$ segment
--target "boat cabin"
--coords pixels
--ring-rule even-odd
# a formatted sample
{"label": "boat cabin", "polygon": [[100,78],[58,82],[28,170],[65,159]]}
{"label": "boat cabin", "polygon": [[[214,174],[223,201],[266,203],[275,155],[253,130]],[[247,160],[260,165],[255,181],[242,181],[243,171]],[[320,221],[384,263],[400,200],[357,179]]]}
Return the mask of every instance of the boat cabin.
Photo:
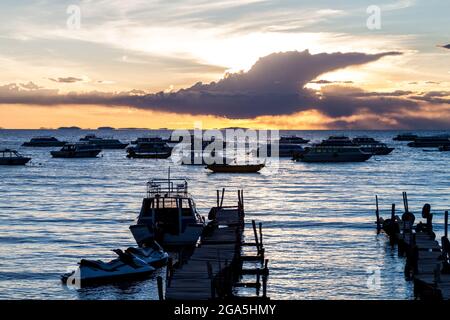
{"label": "boat cabin", "polygon": [[[200,235],[204,226],[204,219],[198,214],[194,201],[188,191],[188,185],[186,180],[182,179],[167,179],[165,180],[151,180],[147,185],[147,195],[143,200],[141,210],[137,222],[137,226],[147,225],[152,232],[155,239],[162,244],[182,244],[195,243]],[[139,232],[133,232],[133,226],[131,230],[138,244],[144,239],[140,239]]]}

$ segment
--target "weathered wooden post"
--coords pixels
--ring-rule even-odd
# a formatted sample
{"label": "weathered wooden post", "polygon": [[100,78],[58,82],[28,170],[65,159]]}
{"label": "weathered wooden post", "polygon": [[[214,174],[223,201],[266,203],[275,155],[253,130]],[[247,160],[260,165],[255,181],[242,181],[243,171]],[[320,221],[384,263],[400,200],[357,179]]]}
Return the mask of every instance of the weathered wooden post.
{"label": "weathered wooden post", "polygon": [[217,196],[217,207],[218,209],[220,207],[220,203],[219,200],[220,202],[219,198],[220,200],[219,190],[216,190]]}
{"label": "weathered wooden post", "polygon": [[445,222],[444,227],[445,227],[444,231],[445,233],[445,237],[448,238],[448,211],[445,211]]}
{"label": "weathered wooden post", "polygon": [[266,298],[267,296],[267,286],[268,272],[269,274],[268,267],[268,259],[266,259],[265,262],[263,278],[263,297]]}
{"label": "weathered wooden post", "polygon": [[377,229],[378,233],[380,232],[381,228],[380,224],[379,209],[378,197],[376,194],[376,217]]}
{"label": "weathered wooden post", "polygon": [[393,224],[395,221],[395,204],[392,204],[391,215],[391,219]]}
{"label": "weathered wooden post", "polygon": [[222,191],[222,195],[220,205],[221,209],[223,206],[224,196],[225,192],[225,188],[223,188]]}
{"label": "weathered wooden post", "polygon": [[159,299],[160,301],[164,300],[163,287],[163,280],[161,276],[158,276],[157,279],[158,293]]}
{"label": "weathered wooden post", "polygon": [[262,250],[263,247],[263,237],[262,228],[262,224],[260,221],[259,226],[259,238],[260,236],[259,243]]}
{"label": "weathered wooden post", "polygon": [[260,252],[260,247],[257,231],[256,224],[255,220],[252,220],[252,224],[254,233],[255,243],[258,251],[258,255]]}

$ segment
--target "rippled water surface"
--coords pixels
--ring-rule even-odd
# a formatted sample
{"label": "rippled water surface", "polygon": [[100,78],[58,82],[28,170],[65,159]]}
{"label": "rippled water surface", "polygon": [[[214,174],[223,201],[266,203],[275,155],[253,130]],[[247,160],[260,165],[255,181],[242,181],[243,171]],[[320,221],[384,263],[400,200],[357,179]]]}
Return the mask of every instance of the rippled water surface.
{"label": "rippled water surface", "polygon": [[[391,202],[396,202],[400,212],[402,208],[401,191],[408,191],[410,208],[419,216],[420,209],[426,201],[433,207],[438,234],[442,232],[443,211],[450,207],[450,152],[426,152],[406,147],[406,143],[391,141],[398,132],[338,132],[349,136],[370,135],[397,148],[390,156],[377,156],[364,163],[334,164],[308,164],[282,160],[277,173],[241,175],[209,174],[203,167],[185,166],[172,166],[172,176],[187,178],[200,211],[206,216],[210,208],[215,202],[215,189],[225,187],[231,190],[245,189],[246,218],[263,222],[265,246],[270,263],[269,296],[275,299],[412,299],[412,286],[403,280],[403,261],[389,246],[383,234],[377,236],[374,223],[374,196],[379,194],[383,214],[387,217]],[[114,258],[111,249],[134,245],[128,227],[138,214],[148,178],[165,178],[170,164],[169,160],[127,160],[124,151],[104,151],[102,158],[82,160],[52,159],[48,149],[20,148],[21,143],[37,135],[49,134],[65,140],[74,141],[89,132],[83,131],[0,131],[0,147],[12,147],[32,156],[32,162],[26,167],[0,167],[0,299],[157,299],[156,276],[166,274],[164,269],[157,271],[151,279],[140,282],[71,291],[60,284],[59,276],[83,258],[104,259]],[[319,140],[337,132],[327,131],[300,131],[295,133],[308,139]],[[142,131],[116,131],[108,134],[125,141],[144,135]],[[368,286],[370,268],[379,268],[381,276],[379,286]],[[236,193],[230,191],[227,196],[229,202],[237,200]],[[425,135],[437,132],[419,132]]]}

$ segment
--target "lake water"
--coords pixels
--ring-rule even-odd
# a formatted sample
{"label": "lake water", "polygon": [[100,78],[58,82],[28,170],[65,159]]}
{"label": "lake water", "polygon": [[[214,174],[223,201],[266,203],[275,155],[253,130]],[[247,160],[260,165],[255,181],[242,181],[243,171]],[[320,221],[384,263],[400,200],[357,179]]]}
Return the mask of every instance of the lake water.
{"label": "lake water", "polygon": [[[169,160],[128,160],[125,151],[104,151],[101,158],[82,160],[52,159],[48,149],[20,148],[22,143],[37,135],[52,135],[64,140],[75,141],[90,131],[26,131],[0,130],[0,147],[14,148],[32,156],[32,162],[26,167],[0,167],[0,299],[157,299],[156,275],[165,275],[165,269],[159,270],[148,280],[137,283],[72,290],[61,285],[59,276],[74,267],[81,258],[108,259],[115,257],[110,249],[131,247],[134,243],[128,228],[139,212],[147,181],[152,178],[165,178],[170,165],[173,177],[189,178],[189,187],[196,200],[199,211],[206,217],[210,207],[215,205],[216,189],[224,187],[230,190],[245,189],[246,220],[255,219],[263,223],[265,244],[270,270],[268,294],[272,299],[413,299],[412,285],[403,279],[404,262],[390,247],[384,234],[376,235],[375,224],[375,194],[379,195],[383,215],[388,217],[391,203],[397,203],[398,213],[402,212],[402,191],[408,191],[410,209],[420,218],[421,207],[426,202],[431,204],[438,236],[442,233],[443,212],[450,208],[450,152],[428,152],[407,147],[405,142],[394,142],[391,138],[400,132],[376,131],[335,132],[331,131],[289,131],[281,134],[297,134],[307,139],[319,140],[334,134],[343,134],[351,136],[368,135],[388,143],[396,148],[390,156],[376,156],[364,163],[320,164],[296,163],[288,159],[282,160],[277,173],[271,174],[229,175],[208,173],[202,166],[173,166]],[[98,134],[130,141],[147,132],[129,130]],[[380,281],[373,285],[367,285],[373,270],[379,270]],[[238,201],[235,192],[226,193],[226,201]],[[419,132],[424,135],[444,132]],[[251,239],[250,228],[246,230]]]}

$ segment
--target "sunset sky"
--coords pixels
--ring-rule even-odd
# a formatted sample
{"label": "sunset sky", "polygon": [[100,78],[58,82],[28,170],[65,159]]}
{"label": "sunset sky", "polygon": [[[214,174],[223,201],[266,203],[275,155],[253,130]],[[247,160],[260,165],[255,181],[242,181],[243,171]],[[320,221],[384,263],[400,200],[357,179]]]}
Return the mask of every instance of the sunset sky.
{"label": "sunset sky", "polygon": [[[127,0],[44,1],[4,0],[0,4],[0,128],[54,128],[73,125],[88,128],[103,126],[151,128],[188,128],[202,120],[204,128],[239,126],[259,128],[304,129],[450,129],[450,2],[439,0],[332,1],[270,0]],[[371,15],[367,10],[371,4],[381,8],[380,29],[368,28],[367,21]],[[77,8],[81,11],[78,21]]]}

